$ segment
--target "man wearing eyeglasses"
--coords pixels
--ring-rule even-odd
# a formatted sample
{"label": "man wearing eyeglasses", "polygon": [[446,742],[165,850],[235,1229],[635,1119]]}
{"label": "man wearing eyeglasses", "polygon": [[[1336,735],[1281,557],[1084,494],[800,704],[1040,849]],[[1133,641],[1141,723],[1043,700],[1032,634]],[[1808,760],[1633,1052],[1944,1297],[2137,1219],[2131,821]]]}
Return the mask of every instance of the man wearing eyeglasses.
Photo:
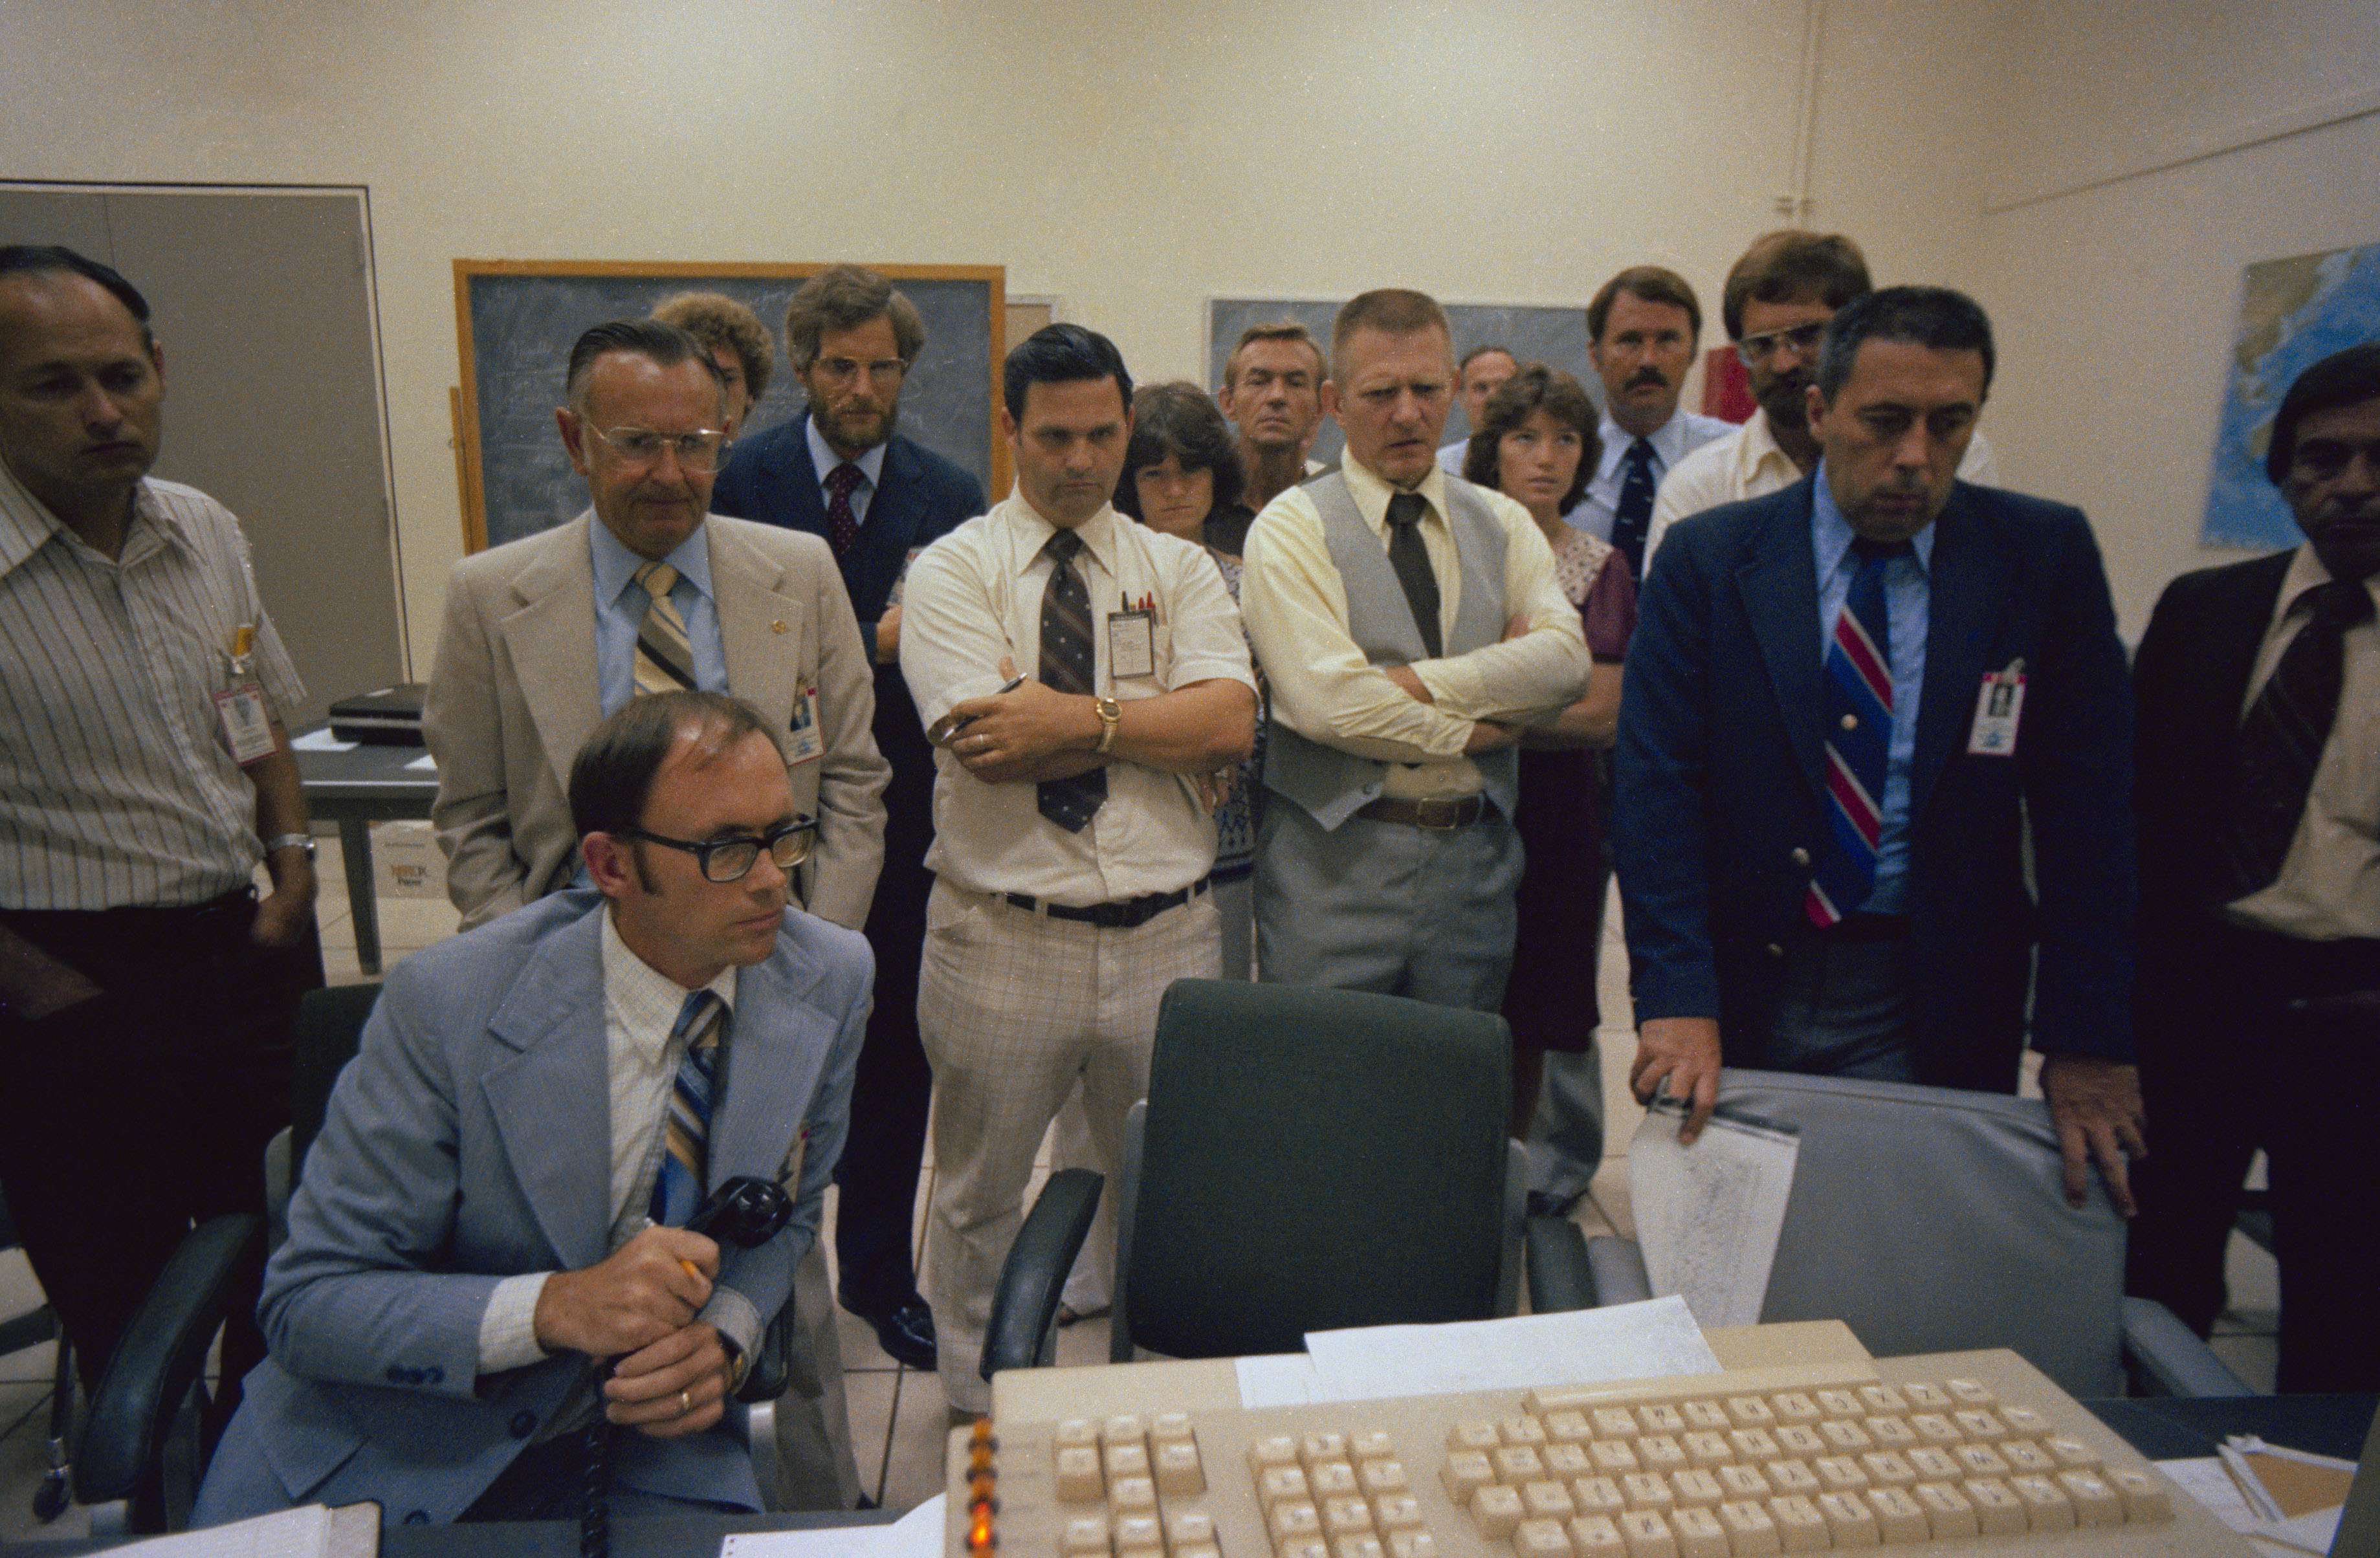
{"label": "man wearing eyeglasses", "polygon": [[722,471],[713,501],[716,511],[822,537],[832,548],[875,665],[875,741],[893,771],[885,797],[884,867],[864,929],[878,958],[878,986],[854,1106],[868,1125],[840,1169],[836,1250],[842,1304],[871,1324],[888,1356],[913,1368],[934,1369],[937,1359],[933,1316],[917,1289],[911,1235],[932,1081],[917,1027],[917,972],[925,935],[934,761],[897,662],[902,607],[890,601],[908,559],[987,505],[977,477],[895,430],[901,392],[926,340],[923,322],[913,304],[878,273],[846,264],[820,272],[794,293],[784,318],[787,354],[808,398],[805,414],[743,441]]}
{"label": "man wearing eyeglasses", "polygon": [[[735,1395],[819,1227],[828,1179],[844,1136],[872,966],[862,937],[788,907],[789,886],[812,831],[789,786],[775,724],[738,699],[674,692],[631,701],[599,727],[570,767],[569,798],[590,883],[415,955],[394,970],[305,1164],[260,1312],[272,1346],[217,1453],[196,1513],[201,1526],[300,1504],[378,1500],[387,1525],[566,1518],[597,1489],[613,1517],[662,1514],[683,1504],[757,1510],[760,1502]],[[785,1226],[746,1248],[686,1226],[707,1198],[743,1175],[783,1183],[793,1202]],[[609,1421],[597,1482],[588,1425]]]}
{"label": "man wearing eyeglasses", "polygon": [[[1786,229],[1756,238],[1730,272],[1722,296],[1723,323],[1741,358],[1758,407],[1746,424],[1689,452],[1659,484],[1644,555],[1649,560],[1670,525],[1682,517],[1726,503],[1779,492],[1803,479],[1817,464],[1819,445],[1805,418],[1805,402],[1827,323],[1836,311],[1874,290],[1863,254],[1848,236]],[[1956,473],[1959,479],[1976,486],[1999,485],[1988,439],[1978,429],[1969,443]]]}

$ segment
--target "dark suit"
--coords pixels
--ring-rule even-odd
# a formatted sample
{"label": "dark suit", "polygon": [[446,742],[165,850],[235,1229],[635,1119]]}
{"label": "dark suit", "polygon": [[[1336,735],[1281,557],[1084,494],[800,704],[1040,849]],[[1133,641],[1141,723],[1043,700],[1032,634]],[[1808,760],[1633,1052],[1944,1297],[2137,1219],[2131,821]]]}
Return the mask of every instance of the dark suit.
{"label": "dark suit", "polygon": [[2179,577],[2158,601],[2137,654],[2141,968],[2137,996],[2143,1092],[2154,1152],[2134,1170],[2141,1214],[2132,1230],[2127,1291],[2164,1301],[2203,1333],[2224,1307],[2223,1254],[2251,1156],[2265,1148],[2283,1282],[2279,1388],[2289,1392],[2380,1389],[2380,1264],[2368,1233],[2380,1220],[2380,1179],[2369,1153],[2373,1101],[2380,1085],[2380,1039],[2367,1022],[2312,1022],[2287,1011],[2291,999],[2380,988],[2380,941],[2313,941],[2239,925],[2215,912],[2229,890],[2214,877],[2213,828],[2238,788],[2238,743],[2250,680],[2293,555],[2288,552]]}
{"label": "dark suit", "polygon": [[[1961,483],[1935,525],[1923,694],[1910,781],[1907,965],[1917,1080],[1936,1085],[2010,1093],[2016,1087],[2034,949],[2040,952],[2030,1021],[2036,1049],[2130,1060],[2133,868],[2130,808],[2131,731],[2125,665],[2099,556],[2079,510]],[[1642,592],[1620,719],[1612,833],[1632,963],[1636,1018],[1718,1017],[1727,1065],[1760,1064],[1774,1028],[1789,948],[1806,924],[1803,904],[1825,832],[1823,699],[1810,478],[1782,492],[1694,515],[1673,528]],[[2028,681],[2014,757],[1966,753],[1982,676],[2022,659]],[[2039,903],[2026,884],[2028,827]]]}
{"label": "dark suit", "polygon": [[[932,1082],[917,1030],[917,993],[930,876],[922,864],[931,836],[932,755],[898,665],[877,664],[874,738],[893,772],[886,795],[885,864],[864,930],[878,959],[878,981],[853,1108],[860,1123],[840,1170],[836,1249],[843,1288],[870,1310],[895,1308],[915,1294],[910,1237]],[[878,619],[910,555],[988,507],[974,476],[897,433],[892,439],[856,545],[839,562],[864,642],[873,654]],[[804,416],[739,443],[716,481],[712,510],[832,538]]]}

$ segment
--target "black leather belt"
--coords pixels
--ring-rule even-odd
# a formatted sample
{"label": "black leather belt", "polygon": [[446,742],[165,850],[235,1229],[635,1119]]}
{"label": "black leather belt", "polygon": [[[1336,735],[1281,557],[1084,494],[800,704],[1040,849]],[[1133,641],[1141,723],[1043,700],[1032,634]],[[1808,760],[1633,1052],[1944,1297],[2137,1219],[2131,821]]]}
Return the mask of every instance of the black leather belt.
{"label": "black leather belt", "polygon": [[1053,919],[1087,923],[1101,928],[1132,929],[1206,891],[1208,884],[1203,881],[1171,892],[1146,895],[1129,900],[1083,906],[1044,904],[1030,895],[1011,892],[999,895],[1009,904],[1026,911],[1043,913]]}
{"label": "black leather belt", "polygon": [[1425,798],[1415,799],[1383,797],[1365,804],[1354,815],[1369,819],[1402,824],[1435,830],[1450,830],[1470,825],[1481,819],[1489,807],[1484,796],[1475,794],[1458,798]]}

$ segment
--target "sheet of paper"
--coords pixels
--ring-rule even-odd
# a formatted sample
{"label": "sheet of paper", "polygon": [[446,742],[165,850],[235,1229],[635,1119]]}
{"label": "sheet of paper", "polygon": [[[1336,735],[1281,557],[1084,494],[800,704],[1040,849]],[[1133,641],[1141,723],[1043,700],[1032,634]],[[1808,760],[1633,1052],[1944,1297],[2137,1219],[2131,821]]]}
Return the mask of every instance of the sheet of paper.
{"label": "sheet of paper", "polygon": [[1758,1322],[1798,1156],[1798,1137],[1791,1129],[1744,1117],[1713,1114],[1702,1137],[1689,1149],[1677,1141],[1684,1106],[1663,1099],[1648,1112],[1628,1149],[1632,1205],[1639,1242],[1653,1293],[1682,1296],[1696,1321],[1709,1328]]}
{"label": "sheet of paper", "polygon": [[425,754],[424,755],[406,764],[405,767],[409,770],[420,770],[434,771],[436,767],[434,756]]}
{"label": "sheet of paper", "polygon": [[1234,1360],[1242,1406],[1248,1408],[1310,1404],[1315,1401],[1316,1375],[1313,1359],[1304,1353],[1242,1357]]}
{"label": "sheet of paper", "polygon": [[723,1539],[720,1558],[932,1558],[943,1550],[945,1495],[937,1494],[894,1522],[881,1525],[843,1527],[800,1531],[732,1533]]}
{"label": "sheet of paper", "polygon": [[[334,1511],[320,1504],[298,1507],[227,1525],[151,1539],[110,1551],[134,1558],[312,1558],[326,1553],[334,1526]],[[370,1528],[377,1535],[376,1517]]]}
{"label": "sheet of paper", "polygon": [[1383,1326],[1310,1334],[1305,1340],[1314,1366],[1317,1402],[1350,1401],[1417,1395],[1509,1389],[1718,1371],[1719,1366],[1683,1302],[1672,1298],[1594,1310],[1430,1325]]}
{"label": "sheet of paper", "polygon": [[292,738],[291,746],[298,750],[329,752],[343,752],[354,750],[358,743],[339,741],[334,737],[328,726]]}
{"label": "sheet of paper", "polygon": [[2272,1558],[2303,1558],[2304,1553],[2325,1554],[2338,1523],[2338,1511],[2334,1509],[2306,1516],[2295,1521],[2278,1523],[2263,1520],[2249,1504],[2235,1478],[2220,1457],[2208,1456],[2157,1461],[2156,1467],[2230,1528],[2249,1537],[2259,1552]]}

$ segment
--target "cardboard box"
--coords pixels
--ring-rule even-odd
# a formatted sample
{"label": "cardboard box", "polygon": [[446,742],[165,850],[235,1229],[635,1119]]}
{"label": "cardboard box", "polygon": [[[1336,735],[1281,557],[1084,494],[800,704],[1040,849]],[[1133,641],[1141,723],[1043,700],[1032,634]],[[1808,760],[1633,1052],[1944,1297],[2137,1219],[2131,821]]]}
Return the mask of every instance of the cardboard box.
{"label": "cardboard box", "polygon": [[436,842],[431,823],[426,820],[376,822],[371,825],[375,882],[378,895],[384,898],[442,900],[446,898],[444,856]]}

